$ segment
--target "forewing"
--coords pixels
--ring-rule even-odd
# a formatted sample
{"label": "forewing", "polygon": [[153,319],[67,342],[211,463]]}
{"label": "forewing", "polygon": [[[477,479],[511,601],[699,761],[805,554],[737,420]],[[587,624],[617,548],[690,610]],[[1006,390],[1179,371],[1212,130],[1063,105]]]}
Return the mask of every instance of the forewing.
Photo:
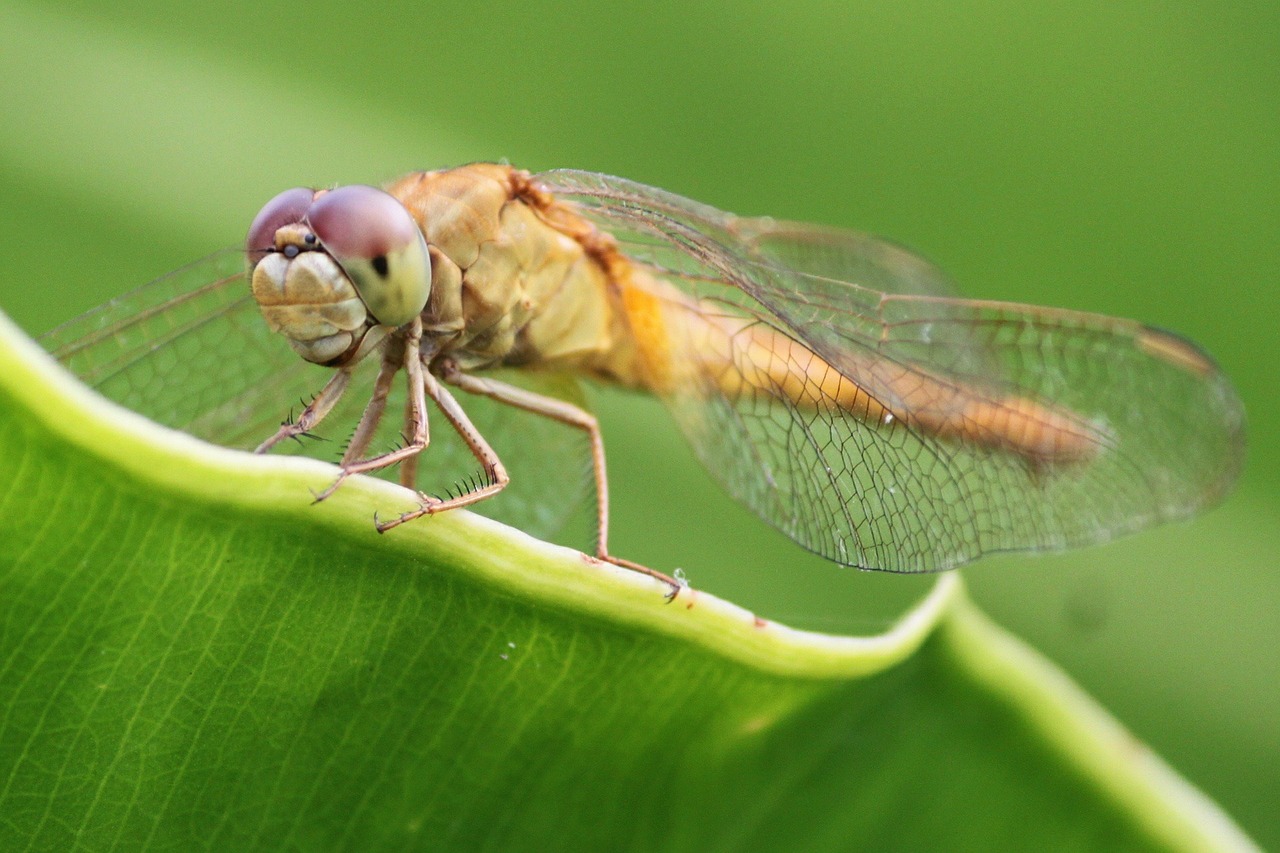
{"label": "forewing", "polygon": [[76,375],[105,396],[160,423],[228,447],[251,448],[273,432],[291,407],[300,408],[299,399],[319,390],[328,372],[305,363],[292,352],[284,340],[267,329],[251,296],[240,250],[227,249],[154,281],[137,290],[90,311],[42,336],[41,342]]}
{"label": "forewing", "polygon": [[[747,336],[735,337],[739,362],[788,359],[795,374],[810,377],[803,399],[780,394],[730,397],[722,393],[724,365],[691,347],[680,355],[690,364],[706,366],[699,379],[671,394],[668,402],[700,456],[733,494],[801,544],[840,563],[898,571],[936,570],[997,550],[1052,549],[1094,542],[1194,511],[1219,499],[1238,475],[1243,453],[1243,415],[1239,398],[1213,362],[1190,343],[1141,324],[1089,314],[941,296],[946,279],[872,238],[834,241],[805,233],[802,225],[770,229],[662,191],[599,174],[555,172],[540,177],[548,187],[618,238],[627,253],[698,299],[684,310],[737,315],[804,346],[762,355],[746,350]],[[992,437],[1022,404],[1032,404],[1078,425],[1091,444],[1075,461],[1040,459],[1011,450]],[[824,399],[833,369],[883,407],[908,416],[873,419]],[[840,245],[821,264],[808,261],[814,242]],[[975,402],[987,408],[983,424],[963,420]],[[935,423],[968,426],[943,438]],[[828,274],[843,269],[863,278],[842,281]]]}
{"label": "forewing", "polygon": [[[299,359],[283,338],[267,329],[245,279],[243,252],[228,248],[84,314],[42,336],[41,343],[83,381],[103,395],[162,424],[226,447],[250,450],[274,433],[283,419],[297,414],[333,373]],[[575,520],[590,482],[588,449],[579,432],[483,398],[462,397],[461,402],[513,471],[513,484],[501,495],[475,509],[540,537],[550,536]],[[369,399],[379,359],[375,354],[360,365],[348,392],[316,431],[319,437],[281,444],[275,452],[303,454],[337,463]],[[443,417],[429,413],[433,441],[418,463],[418,487],[427,493],[470,488],[479,467]],[[385,451],[403,439],[404,374],[398,376],[384,423],[370,452]],[[551,376],[528,379],[536,390],[572,397],[576,389]],[[566,531],[575,544],[586,544],[591,536],[581,523]],[[395,481],[399,472],[390,468],[382,476]]]}
{"label": "forewing", "polygon": [[767,217],[747,218],[726,215],[726,234],[739,242],[739,251],[764,263],[787,268],[804,279],[825,279],[845,285],[855,283],[865,288],[886,293],[931,296],[952,296],[955,288],[944,272],[924,258],[897,244],[864,232],[819,225],[778,220]]}

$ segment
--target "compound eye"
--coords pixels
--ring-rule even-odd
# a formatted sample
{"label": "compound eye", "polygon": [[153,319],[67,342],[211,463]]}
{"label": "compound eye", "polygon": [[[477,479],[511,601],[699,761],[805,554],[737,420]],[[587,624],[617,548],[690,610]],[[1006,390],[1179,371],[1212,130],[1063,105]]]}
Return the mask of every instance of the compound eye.
{"label": "compound eye", "polygon": [[389,194],[369,186],[351,185],[334,189],[316,198],[307,215],[307,221],[323,247],[345,271],[373,317],[382,325],[397,327],[409,322],[424,309],[430,292],[431,274],[430,260],[425,241],[417,223],[401,203]]}
{"label": "compound eye", "polygon": [[312,204],[315,194],[314,190],[300,187],[287,190],[279,194],[266,203],[254,219],[246,237],[245,248],[250,270],[275,246],[275,236],[278,228],[302,222]]}

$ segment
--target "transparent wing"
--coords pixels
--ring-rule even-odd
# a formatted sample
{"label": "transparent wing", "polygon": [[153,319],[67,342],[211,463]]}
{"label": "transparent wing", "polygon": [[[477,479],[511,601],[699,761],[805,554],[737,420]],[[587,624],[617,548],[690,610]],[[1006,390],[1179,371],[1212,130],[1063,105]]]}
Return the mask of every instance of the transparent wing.
{"label": "transparent wing", "polygon": [[[242,251],[229,248],[179,270],[66,323],[43,336],[40,342],[75,374],[105,396],[160,423],[223,446],[250,450],[273,433],[284,418],[299,411],[332,373],[301,360],[280,336],[269,332],[249,292]],[[462,397],[470,417],[498,449],[513,476],[512,485],[497,498],[478,505],[475,509],[540,537],[550,537],[576,518],[590,485],[588,447],[576,431],[483,398]],[[279,451],[337,461],[368,400],[378,360],[375,356],[362,363],[350,390],[317,431],[328,440],[283,445]],[[465,488],[478,466],[443,418],[432,418],[432,443],[418,464],[418,486],[428,493]],[[402,433],[403,382],[397,382],[382,430],[371,450],[388,449]],[[560,378],[537,376],[524,381],[535,390],[572,398],[576,388]],[[576,546],[591,540],[584,522],[572,525],[566,532]],[[393,469],[384,475],[393,481],[397,475]]]}
{"label": "transparent wing", "polygon": [[293,354],[283,339],[268,332],[245,281],[243,253],[228,248],[90,311],[42,336],[41,342],[76,375],[105,396],[160,423],[225,446],[250,449],[274,431],[288,410],[324,384],[326,371],[309,365]]}
{"label": "transparent wing", "polygon": [[726,224],[747,254],[762,263],[789,269],[800,277],[818,281],[825,280],[841,284],[856,283],[863,288],[889,293],[934,296],[953,296],[954,288],[948,276],[938,267],[902,246],[867,233],[826,226],[777,220],[767,217],[750,218],[728,216]]}
{"label": "transparent wing", "polygon": [[[672,390],[666,400],[701,458],[732,494],[802,545],[839,563],[895,571],[942,570],[992,551],[1053,549],[1095,542],[1193,512],[1219,499],[1236,479],[1243,458],[1243,414],[1239,398],[1213,362],[1192,344],[1139,323],[1076,312],[948,297],[945,277],[909,252],[865,235],[740,218],[644,185],[592,173],[554,171],[538,180],[617,238],[624,252],[694,298],[672,301],[670,311],[700,314],[697,321],[732,328],[727,357],[690,342],[678,354],[692,379]],[[725,373],[734,370],[741,385],[760,384],[760,377],[801,377],[803,386],[759,394],[729,393]]]}

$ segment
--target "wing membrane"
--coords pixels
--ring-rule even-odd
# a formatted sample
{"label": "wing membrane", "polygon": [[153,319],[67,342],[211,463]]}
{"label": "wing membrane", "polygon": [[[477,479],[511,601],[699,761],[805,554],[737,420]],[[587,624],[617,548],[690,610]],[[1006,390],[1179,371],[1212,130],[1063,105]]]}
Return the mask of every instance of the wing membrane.
{"label": "wing membrane", "polygon": [[[617,238],[625,253],[694,298],[674,310],[740,318],[728,361],[749,385],[761,375],[805,377],[804,389],[752,395],[726,393],[725,363],[690,344],[678,357],[702,368],[700,380],[672,390],[667,401],[701,458],[732,494],[804,546],[840,563],[899,572],[945,569],[991,551],[1052,549],[1095,542],[1193,512],[1221,498],[1238,474],[1243,454],[1243,415],[1239,399],[1216,365],[1192,344],[1138,323],[1071,311],[949,298],[945,276],[900,248],[861,234],[739,218],[666,192],[592,173],[558,171],[539,176],[545,185]],[[860,388],[868,402],[859,409],[838,405],[831,394],[844,383]],[[1042,451],[1033,440],[1039,433],[1055,437]]]}
{"label": "wing membrane", "polygon": [[251,448],[273,431],[291,404],[323,385],[325,371],[310,366],[293,355],[286,343],[268,331],[245,283],[243,254],[228,248],[91,311],[51,331],[40,341],[75,374],[106,396],[161,423],[229,447]]}

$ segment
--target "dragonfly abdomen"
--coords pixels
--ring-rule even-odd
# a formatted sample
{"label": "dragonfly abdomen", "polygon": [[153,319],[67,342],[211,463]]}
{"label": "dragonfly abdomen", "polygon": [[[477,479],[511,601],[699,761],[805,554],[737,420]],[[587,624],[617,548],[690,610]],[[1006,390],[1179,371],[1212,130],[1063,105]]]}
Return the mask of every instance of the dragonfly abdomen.
{"label": "dragonfly abdomen", "polygon": [[657,276],[637,268],[628,278],[623,297],[631,326],[640,345],[646,385],[658,394],[698,393],[721,395],[736,404],[747,398],[762,398],[798,410],[840,409],[873,428],[888,430],[910,428],[932,437],[1018,454],[1037,466],[1090,460],[1108,441],[1103,430],[1074,413],[1024,397],[971,386],[874,354],[847,355],[838,368],[800,340],[772,325],[726,311],[722,304],[696,299]]}

